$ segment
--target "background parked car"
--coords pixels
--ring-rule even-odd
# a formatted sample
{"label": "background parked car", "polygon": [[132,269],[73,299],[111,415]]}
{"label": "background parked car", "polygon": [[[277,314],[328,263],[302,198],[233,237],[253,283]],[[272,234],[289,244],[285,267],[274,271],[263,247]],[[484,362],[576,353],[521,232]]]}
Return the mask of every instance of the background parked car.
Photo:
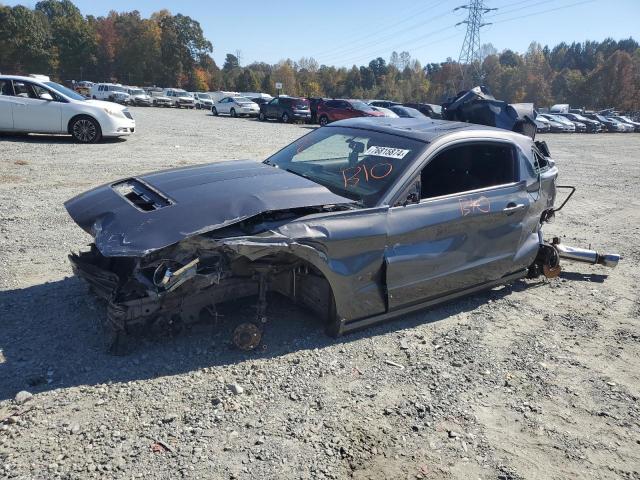
{"label": "background parked car", "polygon": [[257,116],[260,111],[259,105],[245,97],[237,96],[232,97],[226,97],[214,103],[211,109],[213,115],[223,114],[227,114],[233,117],[242,116]]}
{"label": "background parked car", "polygon": [[130,97],[123,86],[119,84],[107,83],[99,83],[93,85],[91,88],[91,98],[99,100],[104,100],[124,104],[128,104]]}
{"label": "background parked car", "polygon": [[152,100],[152,105],[158,107],[169,107],[173,104],[169,97],[165,96],[162,90],[149,90],[147,91],[150,96]]}
{"label": "background parked car", "polygon": [[190,92],[194,99],[196,109],[203,109],[210,110],[213,105],[213,101],[209,95],[205,93],[195,92]]}
{"label": "background parked car", "polygon": [[357,117],[380,117],[385,116],[380,112],[375,110],[368,104],[360,100],[334,99],[323,102],[318,105],[318,121],[321,126],[327,125],[328,123],[340,120]]}
{"label": "background parked car", "polygon": [[613,116],[610,118],[612,118],[620,122],[625,124],[630,125],[633,127],[635,132],[640,132],[640,122],[634,121],[629,118],[630,117],[624,116]]}
{"label": "background parked car", "polygon": [[65,134],[71,134],[76,141],[82,143],[91,143],[99,141],[103,137],[111,137],[129,135],[135,131],[135,122],[126,107],[102,101],[87,99],[73,90],[51,81],[28,77],[0,75],[0,131],[7,132]]}
{"label": "background parked car", "polygon": [[431,118],[436,119],[442,119],[442,107],[439,105],[424,103],[407,102],[402,105],[408,107],[413,108],[419,111],[425,115]]}
{"label": "background parked car", "polygon": [[309,100],[302,98],[281,96],[275,98],[266,104],[260,105],[258,118],[262,121],[269,119],[276,119],[286,123],[293,121],[302,121],[309,122],[311,118],[310,104]]}
{"label": "background parked car", "polygon": [[379,106],[372,106],[373,109],[382,113],[385,117],[390,118],[399,118],[399,116],[394,112],[388,108],[383,107]]}
{"label": "background parked car", "polygon": [[189,95],[185,90],[176,88],[168,88],[164,90],[164,96],[168,97],[171,101],[171,105],[178,108],[195,108],[194,98]]}
{"label": "background parked car", "polygon": [[594,133],[602,131],[602,124],[599,122],[585,117],[579,114],[573,113],[562,113],[557,115],[559,115],[564,117],[574,122],[579,122],[586,126],[586,132]]}
{"label": "background parked car", "polygon": [[[576,131],[576,127],[574,123],[567,119],[559,115],[551,114],[545,113],[547,114],[540,114],[538,115],[560,125],[559,131],[565,133],[572,133]],[[558,130],[556,125],[551,124],[552,129],[550,130],[553,132]]]}
{"label": "background parked car", "polygon": [[215,91],[213,92],[206,92],[209,96],[213,102],[214,104],[220,100],[226,97],[242,96],[239,92],[229,91]]}
{"label": "background parked car", "polygon": [[540,133],[545,133],[550,132],[551,128],[549,121],[546,118],[538,116],[534,120],[536,124],[536,131]]}
{"label": "background parked car", "polygon": [[366,103],[372,106],[377,107],[389,108],[389,107],[397,105],[402,105],[400,104],[402,103],[393,101],[385,100],[369,100],[364,103]]}
{"label": "background parked car", "polygon": [[395,105],[388,108],[402,118],[428,118],[423,113],[418,110],[413,108],[400,105]]}
{"label": "background parked car", "polygon": [[259,105],[265,104],[269,102],[272,99],[269,99],[261,97],[246,97],[248,98],[255,103]]}
{"label": "background parked car", "polygon": [[127,87],[126,90],[130,97],[130,103],[137,106],[152,106],[152,98],[142,89],[138,87]]}
{"label": "background parked car", "polygon": [[592,113],[585,113],[584,116],[590,119],[595,120],[603,124],[607,132],[623,133],[629,130],[622,123],[612,118],[603,116],[603,115]]}

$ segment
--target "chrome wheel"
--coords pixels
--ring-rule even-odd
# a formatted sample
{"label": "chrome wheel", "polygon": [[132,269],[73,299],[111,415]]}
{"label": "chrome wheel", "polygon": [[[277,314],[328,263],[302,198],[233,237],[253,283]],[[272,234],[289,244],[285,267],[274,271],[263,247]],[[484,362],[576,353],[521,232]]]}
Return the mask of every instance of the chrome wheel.
{"label": "chrome wheel", "polygon": [[282,116],[282,122],[284,123],[288,123],[289,121],[289,117],[287,113],[285,111]]}
{"label": "chrome wheel", "polygon": [[217,111],[216,107],[212,107],[211,112],[212,110],[212,115],[216,116],[218,115],[218,111]]}
{"label": "chrome wheel", "polygon": [[83,118],[76,120],[73,124],[71,133],[75,140],[82,143],[92,143],[98,140],[100,135],[98,126],[95,121],[88,118]]}
{"label": "chrome wheel", "polygon": [[235,109],[233,107],[230,111],[231,118],[232,117],[237,117],[237,114]]}
{"label": "chrome wheel", "polygon": [[323,116],[320,117],[319,122],[321,126],[326,126],[329,122],[327,117],[323,115]]}
{"label": "chrome wheel", "polygon": [[261,121],[265,121],[266,119],[265,114],[262,112],[260,112],[258,116],[258,119]]}

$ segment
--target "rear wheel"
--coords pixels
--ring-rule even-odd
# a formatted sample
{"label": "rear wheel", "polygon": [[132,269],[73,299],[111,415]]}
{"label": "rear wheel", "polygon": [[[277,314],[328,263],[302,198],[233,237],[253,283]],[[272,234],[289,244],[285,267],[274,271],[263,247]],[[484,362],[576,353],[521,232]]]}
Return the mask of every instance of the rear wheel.
{"label": "rear wheel", "polygon": [[211,108],[211,111],[214,116],[218,116],[218,112],[215,106]]}
{"label": "rear wheel", "polygon": [[322,115],[319,119],[319,124],[322,126],[326,126],[329,122],[329,120],[327,116],[326,115]]}
{"label": "rear wheel", "polygon": [[97,121],[90,117],[86,116],[82,116],[73,120],[70,126],[70,132],[76,142],[83,143],[96,143],[101,139],[102,135],[100,126]]}
{"label": "rear wheel", "polygon": [[236,110],[233,107],[230,111],[230,113],[231,117],[232,117],[236,118],[237,116]]}

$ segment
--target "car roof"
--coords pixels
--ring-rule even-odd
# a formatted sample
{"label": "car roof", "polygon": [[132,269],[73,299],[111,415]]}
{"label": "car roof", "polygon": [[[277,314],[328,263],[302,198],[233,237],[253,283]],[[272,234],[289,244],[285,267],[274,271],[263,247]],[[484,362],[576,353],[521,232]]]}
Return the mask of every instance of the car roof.
{"label": "car roof", "polygon": [[520,144],[524,142],[530,143],[531,139],[525,135],[498,128],[476,124],[452,121],[431,119],[425,116],[424,118],[398,118],[376,117],[360,117],[334,122],[322,128],[341,127],[347,127],[364,129],[394,135],[398,135],[428,143],[431,143],[440,138],[449,135],[462,132],[494,138],[508,139]]}
{"label": "car roof", "polygon": [[28,76],[8,75],[0,75],[0,78],[7,80],[19,80],[24,81],[37,82],[41,83],[45,81],[41,79]]}

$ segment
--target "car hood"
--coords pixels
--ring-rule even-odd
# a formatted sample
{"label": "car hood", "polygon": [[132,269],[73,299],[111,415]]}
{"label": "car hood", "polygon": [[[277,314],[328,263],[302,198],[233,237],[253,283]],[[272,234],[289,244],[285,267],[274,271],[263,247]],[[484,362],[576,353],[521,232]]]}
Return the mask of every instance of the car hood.
{"label": "car hood", "polygon": [[[323,186],[289,172],[259,162],[247,161],[228,161],[152,173],[103,185],[66,201],[65,208],[76,223],[95,238],[96,245],[103,255],[139,257],[173,244],[191,236],[206,233],[236,223],[264,212],[334,204],[354,203],[352,200],[336,195]],[[135,191],[128,196],[126,191],[131,185]]]}
{"label": "car hood", "polygon": [[88,104],[96,106],[102,108],[107,108],[111,110],[119,110],[121,111],[126,109],[126,107],[112,102],[103,101],[99,100],[90,99],[82,101]]}

